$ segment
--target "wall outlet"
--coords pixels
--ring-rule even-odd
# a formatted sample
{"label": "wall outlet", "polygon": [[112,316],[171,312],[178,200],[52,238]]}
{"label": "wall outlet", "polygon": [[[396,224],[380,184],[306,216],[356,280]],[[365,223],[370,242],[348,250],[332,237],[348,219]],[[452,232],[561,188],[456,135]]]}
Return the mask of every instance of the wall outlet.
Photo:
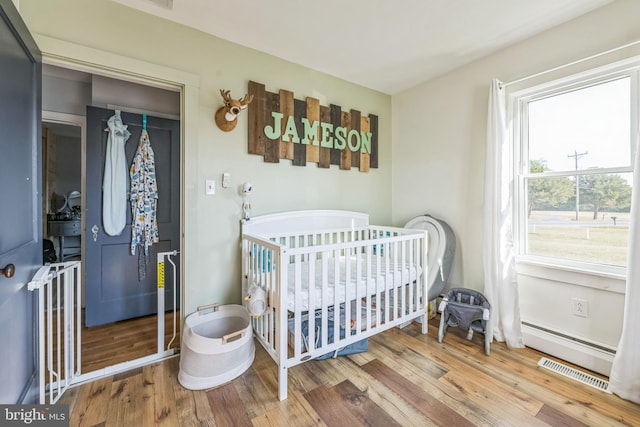
{"label": "wall outlet", "polygon": [[572,298],[571,302],[572,306],[572,314],[578,316],[584,317],[588,317],[588,309],[587,300],[579,298]]}

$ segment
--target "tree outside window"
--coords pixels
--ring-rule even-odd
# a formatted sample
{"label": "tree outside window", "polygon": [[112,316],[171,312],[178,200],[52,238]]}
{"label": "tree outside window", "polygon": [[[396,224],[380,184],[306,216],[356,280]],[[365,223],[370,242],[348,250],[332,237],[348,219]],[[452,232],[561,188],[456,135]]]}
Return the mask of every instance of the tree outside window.
{"label": "tree outside window", "polygon": [[521,155],[517,165],[528,165],[528,170],[520,170],[520,176],[524,185],[517,199],[520,226],[518,236],[520,255],[549,258],[560,264],[566,261],[626,267],[628,229],[632,189],[632,157],[638,120],[632,117],[632,111],[640,111],[635,88],[639,79],[637,69],[615,75],[585,78],[584,82],[575,81],[551,89],[543,88],[516,99],[515,105],[519,105],[520,151]]}

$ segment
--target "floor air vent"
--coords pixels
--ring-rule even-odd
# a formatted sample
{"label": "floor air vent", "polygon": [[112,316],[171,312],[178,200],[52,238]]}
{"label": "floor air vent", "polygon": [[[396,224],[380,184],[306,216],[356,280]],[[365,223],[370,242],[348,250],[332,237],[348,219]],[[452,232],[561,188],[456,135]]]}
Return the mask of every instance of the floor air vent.
{"label": "floor air vent", "polygon": [[563,364],[544,357],[542,357],[537,365],[545,368],[565,376],[608,393],[608,381],[603,380],[592,375],[585,373]]}

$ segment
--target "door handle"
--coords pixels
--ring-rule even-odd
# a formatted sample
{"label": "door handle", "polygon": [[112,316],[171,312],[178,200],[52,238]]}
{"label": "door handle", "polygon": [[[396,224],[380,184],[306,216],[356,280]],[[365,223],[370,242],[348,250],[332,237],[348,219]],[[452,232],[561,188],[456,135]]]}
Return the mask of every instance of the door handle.
{"label": "door handle", "polygon": [[12,264],[8,264],[2,269],[0,269],[0,276],[4,275],[6,277],[9,279],[13,277],[15,273],[15,266]]}
{"label": "door handle", "polygon": [[97,240],[99,228],[98,226],[94,224],[95,225],[91,228],[93,240],[95,242],[97,242]]}

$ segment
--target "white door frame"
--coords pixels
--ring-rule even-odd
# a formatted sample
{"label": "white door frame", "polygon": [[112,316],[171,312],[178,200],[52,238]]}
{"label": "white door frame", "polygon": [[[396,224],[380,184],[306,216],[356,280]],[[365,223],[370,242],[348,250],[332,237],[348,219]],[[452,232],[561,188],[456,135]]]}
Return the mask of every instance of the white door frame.
{"label": "white door frame", "polygon": [[[182,267],[180,271],[180,329],[184,319],[184,309],[187,299],[184,292],[184,285],[190,270],[189,260],[186,256],[184,237],[189,231],[190,225],[196,223],[195,212],[185,209],[185,200],[195,200],[196,177],[197,143],[199,108],[199,93],[200,79],[197,75],[100,50],[41,35],[35,34],[33,36],[42,53],[42,63],[50,65],[70,69],[179,92],[181,101],[181,155],[180,188],[181,192],[180,209],[181,225],[180,250]],[[154,355],[81,376],[80,381],[90,380],[122,370],[150,363],[155,360]]]}

